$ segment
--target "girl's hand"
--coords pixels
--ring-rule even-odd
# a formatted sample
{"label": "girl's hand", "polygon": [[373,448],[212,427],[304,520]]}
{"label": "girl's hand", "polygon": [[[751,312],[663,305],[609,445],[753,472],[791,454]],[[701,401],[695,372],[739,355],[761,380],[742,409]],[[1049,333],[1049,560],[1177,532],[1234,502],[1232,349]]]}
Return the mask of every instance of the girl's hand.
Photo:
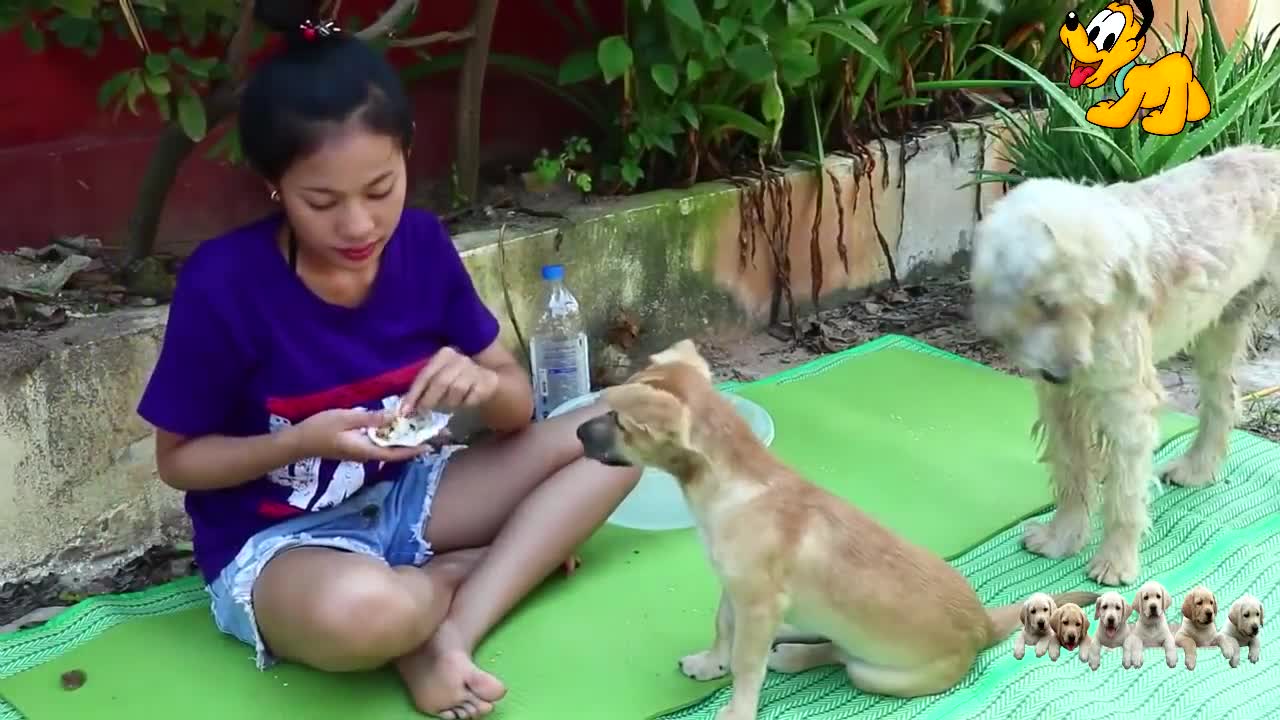
{"label": "girl's hand", "polygon": [[420,371],[409,390],[401,399],[398,411],[401,415],[405,415],[437,409],[452,411],[465,407],[473,407],[483,404],[493,397],[499,386],[498,372],[482,366],[450,347],[444,347],[438,351]]}
{"label": "girl's hand", "polygon": [[381,447],[372,442],[367,433],[367,428],[381,426],[391,420],[390,412],[356,409],[333,409],[315,414],[293,428],[303,457],[315,457],[362,462],[398,462],[408,460],[430,451],[432,447],[428,445],[410,448],[400,447]]}

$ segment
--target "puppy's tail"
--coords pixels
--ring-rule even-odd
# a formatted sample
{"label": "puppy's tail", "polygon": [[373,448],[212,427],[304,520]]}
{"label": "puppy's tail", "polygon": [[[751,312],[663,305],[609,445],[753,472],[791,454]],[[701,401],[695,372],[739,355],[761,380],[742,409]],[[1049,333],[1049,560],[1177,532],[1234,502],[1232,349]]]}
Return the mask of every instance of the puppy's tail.
{"label": "puppy's tail", "polygon": [[[1021,616],[1022,602],[988,609],[989,626],[988,636],[983,646],[986,649],[1002,642],[1022,624]],[[1055,602],[1059,607],[1067,603],[1073,603],[1083,608],[1094,603],[1100,597],[1099,593],[1084,591],[1070,591],[1052,595]]]}

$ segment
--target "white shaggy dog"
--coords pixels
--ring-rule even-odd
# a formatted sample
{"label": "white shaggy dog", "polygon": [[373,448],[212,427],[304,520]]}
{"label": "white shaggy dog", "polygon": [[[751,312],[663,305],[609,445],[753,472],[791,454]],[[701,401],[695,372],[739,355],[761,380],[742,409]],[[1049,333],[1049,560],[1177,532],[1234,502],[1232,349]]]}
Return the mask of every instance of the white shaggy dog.
{"label": "white shaggy dog", "polygon": [[1128,585],[1139,577],[1138,542],[1150,525],[1147,503],[1158,430],[1156,413],[1165,396],[1154,365],[1185,348],[1192,355],[1200,383],[1199,429],[1189,451],[1161,473],[1168,482],[1193,488],[1213,481],[1239,410],[1232,370],[1249,345],[1257,302],[1280,271],[1280,151],[1242,146],[1189,162],[1139,182],[1096,187],[1051,178],[1024,181],[997,202],[975,231],[971,272],[975,321],[981,333],[998,341],[1022,369],[1036,378],[1040,414],[1033,431],[1043,443],[1055,493],[1056,513],[1050,522],[1028,524],[1023,543],[1033,552],[1055,558],[1077,554],[1090,538],[1090,511],[1096,487],[1102,493],[1103,539],[1088,566],[1088,576],[1105,585]]}

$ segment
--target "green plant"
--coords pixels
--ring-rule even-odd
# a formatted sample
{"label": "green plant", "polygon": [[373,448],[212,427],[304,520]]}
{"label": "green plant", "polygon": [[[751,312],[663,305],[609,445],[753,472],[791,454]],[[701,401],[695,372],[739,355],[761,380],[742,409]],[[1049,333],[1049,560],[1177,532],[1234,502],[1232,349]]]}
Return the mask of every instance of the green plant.
{"label": "green plant", "polygon": [[[1010,58],[997,48],[987,48],[1020,68],[1042,90],[1049,108],[1042,122],[1030,114],[1018,114],[996,107],[1011,135],[1006,145],[1012,172],[1004,173],[981,171],[977,181],[1016,183],[1030,177],[1058,177],[1079,180],[1110,182],[1138,180],[1231,145],[1247,143],[1273,144],[1280,140],[1280,53],[1265,54],[1265,43],[1246,48],[1243,36],[1235,38],[1229,47],[1223,37],[1210,0],[1198,0],[1205,22],[1190,56],[1211,103],[1209,116],[1174,136],[1154,136],[1141,131],[1138,119],[1120,131],[1101,128],[1085,120],[1085,110],[1100,100],[1117,97],[1110,85],[1099,90],[1069,94],[1057,83],[1031,67]],[[1176,45],[1159,36],[1162,52],[1185,49],[1187,34],[1183,34]],[[1279,25],[1267,35],[1268,40],[1280,29]]]}
{"label": "green plant", "polygon": [[543,184],[551,184],[563,178],[584,194],[590,193],[592,189],[592,175],[577,165],[592,152],[590,143],[587,139],[577,136],[572,136],[565,141],[562,151],[553,158],[544,147],[533,163],[533,172]]}

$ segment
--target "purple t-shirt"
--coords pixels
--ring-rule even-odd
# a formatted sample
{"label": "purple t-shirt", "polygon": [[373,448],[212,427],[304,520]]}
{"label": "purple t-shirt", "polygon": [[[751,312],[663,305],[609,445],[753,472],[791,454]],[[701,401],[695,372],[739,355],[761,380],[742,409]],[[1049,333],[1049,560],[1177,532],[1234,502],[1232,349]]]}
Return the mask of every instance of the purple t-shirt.
{"label": "purple t-shirt", "polygon": [[[312,293],[289,266],[274,241],[283,218],[273,216],[200,244],[179,273],[160,355],[139,405],[138,413],[154,426],[182,435],[251,436],[279,430],[324,410],[339,408],[381,409],[409,388],[418,370],[439,349],[448,345],[469,356],[486,348],[498,337],[498,321],[480,300],[458,253],[440,220],[426,211],[406,210],[383,252],[377,276],[365,302],[356,309],[330,304]],[[184,505],[193,522],[195,557],[206,580],[213,581],[251,535],[287,518],[337,505],[366,485],[395,478],[399,465],[308,458],[231,489],[187,492]]]}

